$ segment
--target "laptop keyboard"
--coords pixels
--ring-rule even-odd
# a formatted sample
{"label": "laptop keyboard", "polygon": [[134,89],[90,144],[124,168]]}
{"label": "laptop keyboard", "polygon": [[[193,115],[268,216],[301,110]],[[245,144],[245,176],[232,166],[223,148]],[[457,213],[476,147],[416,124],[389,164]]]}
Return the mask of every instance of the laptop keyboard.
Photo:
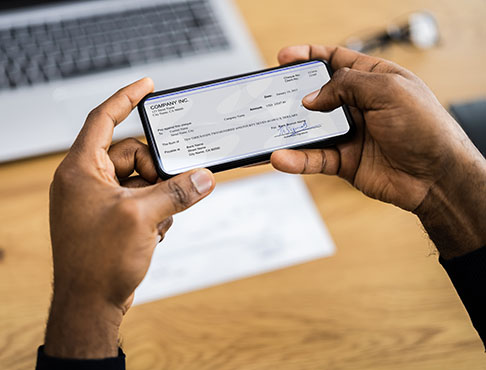
{"label": "laptop keyboard", "polygon": [[109,70],[225,49],[230,46],[207,0],[189,1],[155,6],[62,21],[54,23],[45,23],[18,28],[0,29],[0,89],[9,89]]}

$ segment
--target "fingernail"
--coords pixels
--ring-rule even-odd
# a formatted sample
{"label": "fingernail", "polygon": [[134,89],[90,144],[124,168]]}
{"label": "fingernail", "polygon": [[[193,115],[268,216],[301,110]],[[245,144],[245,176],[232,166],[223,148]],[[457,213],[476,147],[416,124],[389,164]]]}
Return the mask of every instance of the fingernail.
{"label": "fingernail", "polygon": [[198,170],[198,171],[192,174],[191,176],[191,180],[198,193],[202,195],[208,192],[212,186],[212,176],[205,170]]}
{"label": "fingernail", "polygon": [[320,91],[321,90],[317,90],[307,95],[303,98],[304,103],[305,103],[309,104],[313,102],[318,95]]}

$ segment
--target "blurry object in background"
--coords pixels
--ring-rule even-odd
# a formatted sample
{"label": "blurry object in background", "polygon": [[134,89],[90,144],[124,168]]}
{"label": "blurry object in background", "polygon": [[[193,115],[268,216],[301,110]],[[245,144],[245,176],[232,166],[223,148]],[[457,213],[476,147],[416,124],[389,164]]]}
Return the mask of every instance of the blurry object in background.
{"label": "blurry object in background", "polygon": [[[22,1],[1,1],[0,9],[0,162],[67,149],[75,138],[88,112],[123,85],[145,76],[153,77],[157,89],[165,89],[194,82],[261,68],[262,62],[236,10],[230,0],[106,0],[92,1],[28,0]],[[143,134],[139,121],[133,118],[115,130],[115,138]]]}
{"label": "blurry object in background", "polygon": [[187,211],[174,216],[174,224],[168,232],[163,242],[156,248],[147,275],[135,293],[135,305],[270,271],[330,255],[334,252],[334,245],[328,232],[303,180],[298,176],[274,172],[218,185],[211,195]]}
{"label": "blurry object in background", "polygon": [[486,157],[486,98],[473,101],[461,103],[454,103],[450,105],[450,112],[462,127],[471,140],[483,155]]}
{"label": "blurry object in background", "polygon": [[438,24],[433,14],[426,11],[422,11],[409,14],[406,20],[398,20],[389,25],[386,30],[375,32],[368,36],[352,37],[346,39],[345,46],[354,50],[365,53],[378,49],[384,48],[392,43],[408,43],[420,49],[428,49],[438,44],[440,38]]}

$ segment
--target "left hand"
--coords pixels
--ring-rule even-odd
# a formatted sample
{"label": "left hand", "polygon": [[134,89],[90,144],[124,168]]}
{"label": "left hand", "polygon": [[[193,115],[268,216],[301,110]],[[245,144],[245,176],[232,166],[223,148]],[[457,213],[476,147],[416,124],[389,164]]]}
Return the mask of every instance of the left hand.
{"label": "left hand", "polygon": [[484,225],[486,170],[486,161],[458,124],[442,106],[429,88],[413,73],[389,61],[343,48],[311,45],[303,45],[285,48],[278,55],[281,64],[315,58],[328,60],[335,72],[330,81],[319,90],[304,97],[303,104],[305,108],[315,111],[329,112],[344,104],[349,106],[357,127],[356,134],[352,139],[334,146],[320,149],[290,150],[278,150],[271,155],[271,163],[276,169],[291,173],[318,173],[341,176],[368,196],[413,212],[418,216],[443,258],[447,259],[463,255],[483,246],[486,241],[486,229]]}
{"label": "left hand", "polygon": [[[215,182],[211,172],[204,169],[190,171],[163,182],[159,180],[146,145],[134,139],[128,139],[111,146],[114,127],[125,119],[141,99],[153,89],[153,82],[149,79],[142,79],[122,89],[90,113],[85,124],[71,149],[55,173],[50,192],[50,222],[54,269],[54,290],[50,314],[46,332],[45,353],[50,356],[70,358],[101,358],[118,356],[118,329],[123,316],[133,301],[134,291],[146,274],[155,247],[172,223],[172,215],[191,206],[206,196],[213,190]],[[139,175],[129,177],[135,170]]]}

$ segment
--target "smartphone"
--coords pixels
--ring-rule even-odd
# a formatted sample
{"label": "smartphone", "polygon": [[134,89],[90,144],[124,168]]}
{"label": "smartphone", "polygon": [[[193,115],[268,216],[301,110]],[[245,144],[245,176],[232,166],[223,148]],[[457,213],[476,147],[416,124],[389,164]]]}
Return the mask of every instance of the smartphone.
{"label": "smartphone", "polygon": [[272,152],[283,148],[321,148],[349,138],[354,133],[354,125],[347,107],[343,105],[331,112],[319,112],[307,110],[302,104],[302,97],[320,88],[330,80],[332,72],[330,67],[324,60],[311,60],[278,67],[148,94],[137,106],[150,150],[159,176],[164,179],[195,168],[205,167],[215,172],[268,161]]}

